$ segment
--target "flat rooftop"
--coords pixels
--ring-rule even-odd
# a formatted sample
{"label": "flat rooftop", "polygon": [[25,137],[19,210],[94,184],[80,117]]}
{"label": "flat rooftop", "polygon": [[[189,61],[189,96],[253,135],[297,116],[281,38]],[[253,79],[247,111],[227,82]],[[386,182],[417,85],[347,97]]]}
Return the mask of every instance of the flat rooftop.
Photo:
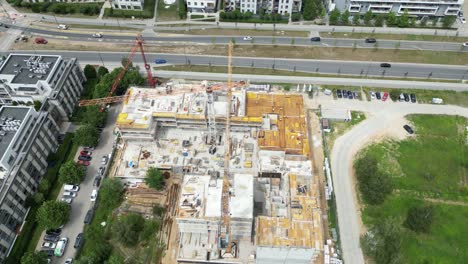
{"label": "flat rooftop", "polygon": [[221,217],[221,208],[222,186],[222,179],[217,179],[210,176],[190,175],[185,175],[183,181],[181,191],[181,196],[179,202],[179,217],[194,218],[199,218],[210,217],[217,218]]}
{"label": "flat rooftop", "polygon": [[6,60],[3,64],[0,69],[0,75],[10,75],[14,76],[11,78],[10,83],[19,84],[35,84],[39,81],[48,79],[49,76],[58,60],[59,60],[60,56],[48,55],[39,55],[17,54],[10,54]]}
{"label": "flat rooftop", "polygon": [[8,106],[4,106],[0,108],[0,160],[7,149],[21,125],[23,121],[27,114],[31,109],[30,107]]}
{"label": "flat rooftop", "polygon": [[254,203],[253,196],[253,191],[254,179],[253,175],[245,174],[235,174],[234,177],[233,192],[235,194],[231,196],[230,205],[230,209],[231,217],[236,218],[244,218],[253,219],[253,207]]}

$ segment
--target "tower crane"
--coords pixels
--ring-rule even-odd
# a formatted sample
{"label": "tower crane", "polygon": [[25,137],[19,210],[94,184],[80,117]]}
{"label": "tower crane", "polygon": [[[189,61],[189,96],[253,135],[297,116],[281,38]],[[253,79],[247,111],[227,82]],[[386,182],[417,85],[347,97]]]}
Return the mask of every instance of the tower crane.
{"label": "tower crane", "polygon": [[143,46],[144,41],[141,35],[138,35],[134,42],[128,59],[124,66],[122,71],[118,75],[110,90],[105,98],[86,100],[81,100],[79,103],[80,106],[95,105],[102,104],[100,111],[103,111],[106,105],[109,103],[115,102],[115,98],[112,96],[119,84],[131,63],[138,49],[139,49],[143,59],[145,69],[147,73],[148,83],[150,87],[154,88],[157,81],[157,79],[153,78],[151,67],[147,62]]}

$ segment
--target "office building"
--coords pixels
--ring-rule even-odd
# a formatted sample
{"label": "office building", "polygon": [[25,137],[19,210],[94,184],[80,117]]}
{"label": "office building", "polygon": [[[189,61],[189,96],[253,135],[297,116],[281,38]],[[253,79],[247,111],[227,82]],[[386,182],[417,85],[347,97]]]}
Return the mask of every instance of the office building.
{"label": "office building", "polygon": [[129,10],[142,11],[144,6],[144,0],[112,0],[111,4],[112,8],[117,9]]}
{"label": "office building", "polygon": [[217,0],[186,0],[188,13],[189,12],[197,12],[212,13],[216,12],[216,10]]}

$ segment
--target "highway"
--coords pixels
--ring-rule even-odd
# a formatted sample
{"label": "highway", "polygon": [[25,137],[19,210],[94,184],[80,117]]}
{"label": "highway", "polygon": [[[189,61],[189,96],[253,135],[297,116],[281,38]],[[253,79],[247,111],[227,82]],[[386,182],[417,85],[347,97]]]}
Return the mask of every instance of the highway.
{"label": "highway", "polygon": [[[452,42],[409,41],[390,40],[378,39],[377,44],[371,43],[366,43],[364,39],[336,38],[321,38],[321,41],[312,41],[307,37],[291,37],[253,36],[253,40],[243,40],[244,36],[221,36],[199,35],[161,36],[145,36],[145,40],[152,42],[181,43],[226,44],[233,40],[238,44],[275,45],[298,45],[303,46],[326,47],[359,48],[365,48],[372,49],[376,47],[380,49],[420,50],[445,51],[457,51],[468,52],[468,47],[463,47],[462,43]],[[24,27],[11,24],[11,28],[18,29],[36,35],[54,37],[65,37],[70,40],[85,41],[102,41],[91,37],[93,32],[99,29],[94,30],[90,29],[88,34],[66,31],[58,31],[52,25],[50,29],[42,29],[31,27]],[[110,42],[133,41],[135,37],[130,35],[106,34],[105,31],[103,41]],[[6,29],[0,28],[1,31]]]}
{"label": "highway", "polygon": [[[324,74],[341,75],[350,75],[362,77],[375,77],[422,78],[458,80],[466,80],[468,77],[468,66],[425,64],[399,63],[392,63],[390,68],[381,68],[379,62],[337,61],[339,60],[311,60],[289,59],[233,57],[233,67],[243,67],[264,68],[282,70],[292,70]],[[112,64],[120,63],[122,58],[129,56],[128,52],[104,52],[64,51],[39,51],[30,50],[26,51],[14,51],[17,53],[36,53],[56,55],[60,55],[68,57],[77,57],[82,63],[87,62],[97,64],[107,63]],[[156,58],[166,60],[169,65],[186,65],[184,64],[199,65],[223,66],[227,65],[227,57],[223,56],[170,54],[146,53],[148,60],[153,63]],[[134,63],[142,63],[142,57],[138,55],[134,57]]]}

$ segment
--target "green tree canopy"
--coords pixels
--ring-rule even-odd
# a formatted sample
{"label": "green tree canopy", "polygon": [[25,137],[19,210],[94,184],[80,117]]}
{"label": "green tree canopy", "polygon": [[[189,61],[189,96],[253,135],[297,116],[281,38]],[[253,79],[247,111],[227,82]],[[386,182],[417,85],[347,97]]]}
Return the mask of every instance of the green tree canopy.
{"label": "green tree canopy", "polygon": [[45,201],[38,209],[36,213],[36,219],[39,225],[40,226],[46,229],[55,229],[66,222],[68,220],[70,212],[70,206],[66,203],[53,200],[49,201]]}
{"label": "green tree canopy", "polygon": [[100,111],[100,106],[98,105],[94,105],[92,106],[88,106],[84,109],[85,113],[84,112],[83,122],[90,125],[94,127],[97,127],[105,124],[107,117],[107,111]]}
{"label": "green tree canopy", "polygon": [[456,16],[444,16],[442,20],[442,26],[445,28],[451,28],[455,22],[456,20]]}
{"label": "green tree canopy", "polygon": [[341,14],[340,19],[340,23],[343,25],[347,25],[349,24],[349,20],[350,12],[347,10]]}
{"label": "green tree canopy", "polygon": [[101,66],[98,68],[97,75],[100,80],[104,75],[105,75],[109,73],[109,70],[105,67]]}
{"label": "green tree canopy", "polygon": [[113,233],[116,239],[120,242],[126,246],[135,246],[138,242],[139,236],[144,227],[145,221],[143,217],[139,214],[133,213],[129,213],[131,214],[121,216],[115,223],[112,227]]}
{"label": "green tree canopy", "polygon": [[433,207],[431,206],[414,206],[416,207],[412,207],[408,210],[407,217],[404,223],[404,226],[416,232],[422,233],[428,233],[430,230],[431,225],[433,221]]}
{"label": "green tree canopy", "polygon": [[84,73],[86,77],[88,80],[91,79],[95,79],[97,76],[96,68],[93,66],[89,64],[87,64],[84,68]]}
{"label": "green tree canopy", "polygon": [[360,25],[360,16],[359,14],[355,14],[353,17],[352,21],[353,25]]}
{"label": "green tree canopy", "polygon": [[390,218],[378,223],[369,230],[365,235],[361,237],[361,245],[365,254],[373,258],[375,263],[388,264],[395,264],[402,263],[401,251],[402,237],[401,227],[396,219]]}
{"label": "green tree canopy", "polygon": [[108,207],[114,208],[118,206],[120,203],[122,197],[123,187],[122,183],[117,179],[111,179],[105,178],[102,183],[99,193],[100,198],[100,202],[103,206]]}
{"label": "green tree canopy", "polygon": [[85,175],[85,172],[81,165],[79,165],[73,161],[67,161],[60,167],[59,174],[59,179],[60,183],[65,184],[75,184],[77,185],[81,183]]}
{"label": "green tree canopy", "polygon": [[85,124],[75,131],[74,138],[74,140],[78,145],[83,146],[96,146],[98,142],[98,135],[99,135],[98,131],[96,127],[89,124]]}
{"label": "green tree canopy", "polygon": [[315,0],[306,0],[302,3],[304,3],[303,12],[303,16],[304,20],[314,20],[317,16],[318,15],[317,8]]}
{"label": "green tree canopy", "polygon": [[329,24],[332,25],[337,25],[339,21],[341,14],[339,10],[335,8],[330,14],[329,17]]}
{"label": "green tree canopy", "polygon": [[186,19],[187,17],[187,8],[186,4],[184,0],[179,0],[179,5],[178,3],[179,9],[179,18],[182,19]]}
{"label": "green tree canopy", "polygon": [[157,190],[162,190],[164,187],[165,185],[165,181],[162,172],[157,169],[158,168],[153,167],[149,167],[147,171],[145,179],[145,183],[150,187]]}
{"label": "green tree canopy", "polygon": [[366,26],[370,26],[372,22],[373,16],[373,14],[371,10],[368,10],[364,15],[363,19]]}
{"label": "green tree canopy", "polygon": [[380,27],[382,27],[384,23],[385,18],[384,15],[380,14],[378,14],[375,19],[375,26]]}
{"label": "green tree canopy", "polygon": [[404,13],[399,17],[398,21],[398,25],[399,27],[403,27],[404,28],[409,26],[409,15],[407,10],[405,9]]}
{"label": "green tree canopy", "polygon": [[34,252],[26,252],[21,258],[21,264],[46,264],[48,263],[47,256],[46,252],[42,251],[36,251]]}
{"label": "green tree canopy", "polygon": [[395,13],[392,11],[387,14],[386,21],[388,26],[396,26],[398,22],[398,20]]}

